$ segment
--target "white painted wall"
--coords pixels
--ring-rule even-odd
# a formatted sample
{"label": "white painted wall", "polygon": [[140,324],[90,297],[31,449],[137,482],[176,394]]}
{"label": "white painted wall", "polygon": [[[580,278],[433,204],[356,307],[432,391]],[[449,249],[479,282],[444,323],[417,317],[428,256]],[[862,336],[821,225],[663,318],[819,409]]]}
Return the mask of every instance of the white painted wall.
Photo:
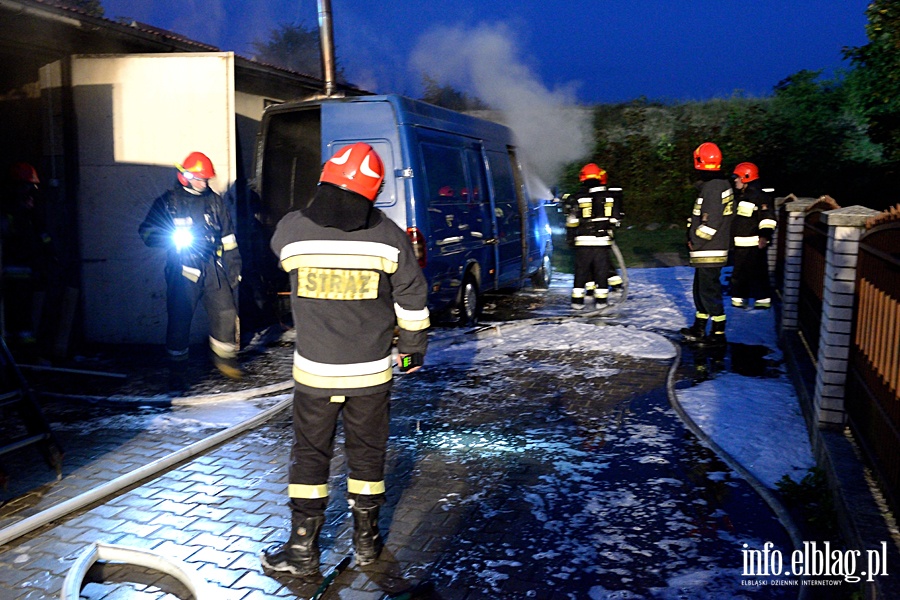
{"label": "white painted wall", "polygon": [[[193,53],[183,54],[111,55],[84,55],[72,57],[72,82],[78,142],[79,186],[79,228],[82,262],[82,296],[85,337],[90,341],[108,343],[164,343],[166,321],[164,267],[164,251],[145,247],[137,230],[154,199],[175,183],[175,164],[194,150],[206,153],[213,162],[217,175],[210,185],[221,194],[236,180],[234,53]],[[191,340],[198,343],[206,339],[207,321],[201,308],[195,317]]]}

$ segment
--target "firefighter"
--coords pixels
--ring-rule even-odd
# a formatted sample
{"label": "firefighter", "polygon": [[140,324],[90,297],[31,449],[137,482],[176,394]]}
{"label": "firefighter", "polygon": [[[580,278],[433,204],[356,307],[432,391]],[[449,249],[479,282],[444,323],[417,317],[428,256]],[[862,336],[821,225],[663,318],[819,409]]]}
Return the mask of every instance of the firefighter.
{"label": "firefighter", "polygon": [[771,289],[768,270],[767,247],[771,242],[776,224],[774,206],[771,195],[763,190],[759,177],[758,166],[749,162],[742,162],[736,166],[733,172],[734,185],[737,190],[737,207],[732,228],[733,246],[733,272],[731,278],[731,302],[734,307],[749,307],[750,300],[754,299],[753,306],[758,309],[768,309],[771,305]]}
{"label": "firefighter", "polygon": [[293,441],[289,470],[288,504],[291,512],[291,530],[287,542],[271,546],[259,556],[264,568],[303,577],[319,576],[318,540],[329,496],[328,481],[338,416],[342,413],[348,473],[346,492],[354,523],[353,543],[357,565],[375,562],[383,546],[378,526],[379,511],[385,500],[384,466],[388,435],[390,390],[392,385],[392,342],[397,329],[397,364],[411,363],[408,372],[417,371],[426,351],[429,312],[426,306],[428,287],[406,233],[373,206],[384,178],[384,167],[377,153],[367,144],[360,142],[342,148],[324,164],[316,191],[307,207],[287,214],[278,224],[270,244],[291,281],[291,302],[296,338],[294,361]]}
{"label": "firefighter", "polygon": [[25,358],[34,359],[38,352],[38,333],[47,286],[50,266],[53,260],[52,241],[47,231],[40,195],[40,180],[36,170],[30,163],[18,162],[11,166],[9,173],[9,190],[4,199],[0,229],[2,233],[2,267],[5,334],[13,350]]}
{"label": "firefighter", "polygon": [[621,195],[610,193],[606,186],[607,173],[593,162],[582,167],[579,177],[581,182],[580,190],[568,197],[566,226],[568,244],[575,247],[575,275],[571,298],[572,309],[579,310],[584,309],[586,297],[592,296],[596,307],[601,307],[607,304],[609,289],[608,279],[610,275],[610,249],[612,242],[612,230],[619,225],[621,217]]}
{"label": "firefighter", "polygon": [[[725,327],[726,323],[720,278],[722,268],[728,263],[728,253],[731,240],[731,226],[734,209],[734,193],[730,182],[721,173],[722,155],[718,146],[710,142],[704,142],[694,150],[694,167],[700,173],[699,193],[688,221],[688,245],[691,266],[695,267],[693,286],[693,297],[696,310],[694,324],[681,330],[686,341],[699,342],[703,345],[722,347],[726,344]],[[707,334],[707,323],[711,321],[710,332]]]}
{"label": "firefighter", "polygon": [[232,219],[222,198],[209,187],[209,179],[216,177],[212,161],[202,152],[192,152],[176,168],[177,184],[154,201],[146,217],[139,227],[139,233],[147,246],[167,249],[165,276],[167,287],[167,309],[166,352],[175,365],[188,359],[191,322],[198,302],[202,299],[210,322],[209,343],[214,363],[223,375],[233,379],[240,379],[243,373],[237,361],[239,346],[239,324],[234,294],[241,277],[241,258],[238,248]]}

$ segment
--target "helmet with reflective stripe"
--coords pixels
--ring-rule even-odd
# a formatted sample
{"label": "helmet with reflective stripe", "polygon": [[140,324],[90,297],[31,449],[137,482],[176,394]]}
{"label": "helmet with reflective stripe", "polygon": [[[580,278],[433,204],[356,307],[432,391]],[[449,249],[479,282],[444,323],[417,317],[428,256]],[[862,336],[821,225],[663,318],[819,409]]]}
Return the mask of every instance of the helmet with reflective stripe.
{"label": "helmet with reflective stripe", "polygon": [[10,180],[21,183],[39,184],[40,182],[35,168],[30,164],[26,162],[15,162],[10,169]]}
{"label": "helmet with reflective stripe", "polygon": [[215,177],[215,171],[211,160],[204,154],[200,152],[192,152],[186,157],[182,163],[175,165],[179,172],[178,177],[179,182],[184,186],[188,186],[191,179],[203,179],[207,180]]}
{"label": "helmet with reflective stripe", "polygon": [[759,178],[759,172],[758,168],[755,164],[748,162],[744,162],[737,165],[732,173],[737,176],[745,183],[753,181]]}
{"label": "helmet with reflective stripe", "polygon": [[320,183],[328,183],[356,193],[371,201],[375,200],[381,187],[384,177],[384,168],[381,159],[371,146],[363,142],[358,142],[349,146],[342,148],[330,159],[324,165],[320,179]]}
{"label": "helmet with reflective stripe", "polygon": [[722,161],[722,152],[716,144],[709,142],[704,142],[694,150],[694,163],[695,169],[702,170],[720,170]]}
{"label": "helmet with reflective stripe", "polygon": [[602,185],[607,183],[607,172],[594,163],[590,163],[581,168],[580,175],[580,182],[590,178],[598,179]]}

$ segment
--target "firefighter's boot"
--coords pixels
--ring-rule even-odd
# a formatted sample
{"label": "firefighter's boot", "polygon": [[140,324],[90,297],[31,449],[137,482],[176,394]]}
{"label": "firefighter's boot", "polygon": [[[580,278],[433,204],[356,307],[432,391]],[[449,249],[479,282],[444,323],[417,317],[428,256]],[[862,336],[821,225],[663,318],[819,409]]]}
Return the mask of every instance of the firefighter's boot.
{"label": "firefighter's boot", "polygon": [[724,318],[718,319],[714,318],[712,322],[710,333],[701,340],[701,344],[708,347],[717,348],[724,348],[727,344],[725,333],[725,327],[726,323]]}
{"label": "firefighter's boot", "polygon": [[190,387],[187,376],[188,366],[188,353],[184,353],[174,354],[170,352],[168,358],[168,391],[181,393],[185,391]]}
{"label": "firefighter's boot", "polygon": [[364,566],[372,563],[377,559],[383,547],[383,544],[378,526],[380,507],[376,506],[367,508],[361,508],[354,505],[351,510],[353,515],[354,525],[353,541],[357,566]]}
{"label": "firefighter's boot", "polygon": [[311,577],[319,574],[320,558],[318,543],[319,534],[324,523],[324,515],[315,517],[293,517],[291,534],[289,540],[282,545],[276,544],[263,551],[260,557],[260,561],[263,567],[273,571],[286,573],[300,577]]}
{"label": "firefighter's boot", "polygon": [[610,292],[617,292],[623,289],[624,282],[621,276],[616,274],[609,276],[607,281]]}
{"label": "firefighter's boot", "polygon": [[585,297],[586,293],[584,288],[573,288],[571,295],[571,308],[575,310],[583,310],[585,306]]}
{"label": "firefighter's boot", "polygon": [[694,322],[690,327],[682,328],[680,331],[686,341],[691,342],[696,342],[702,340],[705,335],[708,319],[708,317],[702,317],[696,316]]}
{"label": "firefighter's boot", "polygon": [[226,377],[233,380],[240,380],[244,377],[244,372],[236,357],[225,357],[217,354],[213,354],[213,363],[220,373]]}

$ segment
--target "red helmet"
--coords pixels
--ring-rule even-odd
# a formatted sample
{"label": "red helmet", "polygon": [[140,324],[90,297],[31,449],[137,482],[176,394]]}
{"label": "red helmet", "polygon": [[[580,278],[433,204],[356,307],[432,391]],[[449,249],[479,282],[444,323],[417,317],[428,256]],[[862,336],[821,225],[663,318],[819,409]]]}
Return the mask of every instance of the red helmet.
{"label": "red helmet", "polygon": [[586,179],[593,178],[598,179],[600,183],[605,185],[607,182],[607,172],[594,163],[590,163],[581,168],[580,175],[580,181],[585,181]]}
{"label": "red helmet", "polygon": [[39,184],[40,182],[35,168],[30,164],[26,162],[15,162],[10,169],[10,180],[21,183]]}
{"label": "red helmet", "polygon": [[753,181],[759,178],[759,172],[758,168],[755,164],[748,162],[743,162],[736,166],[733,172],[736,175],[745,183]]}
{"label": "red helmet", "polygon": [[200,152],[191,152],[184,160],[181,164],[175,164],[178,171],[178,179],[182,186],[188,186],[191,179],[210,179],[215,176],[215,171],[211,160],[204,154]]}
{"label": "red helmet", "polygon": [[716,144],[709,142],[704,142],[694,150],[694,163],[695,169],[702,170],[720,170],[722,161],[722,152]]}
{"label": "red helmet", "polygon": [[324,166],[319,182],[326,182],[359,194],[373,202],[377,196],[384,178],[384,168],[381,159],[371,146],[361,141],[339,150]]}
{"label": "red helmet", "polygon": [[449,186],[444,186],[439,189],[438,194],[441,197],[452,197],[455,195],[454,191],[452,187],[448,185]]}

